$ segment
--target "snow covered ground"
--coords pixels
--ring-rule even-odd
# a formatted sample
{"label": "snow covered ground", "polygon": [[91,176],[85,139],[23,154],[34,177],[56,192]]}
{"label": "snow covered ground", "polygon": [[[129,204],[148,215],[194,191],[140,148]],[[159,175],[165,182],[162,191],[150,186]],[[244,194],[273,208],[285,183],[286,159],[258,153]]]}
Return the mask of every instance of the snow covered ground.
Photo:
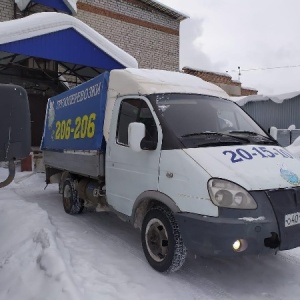
{"label": "snow covered ground", "polygon": [[[127,299],[131,300],[140,299],[186,299],[250,299],[281,299],[298,300],[300,292],[300,248],[279,253],[271,256],[256,256],[233,259],[199,258],[190,257],[184,267],[179,272],[168,275],[164,275],[153,271],[144,258],[141,246],[139,232],[110,213],[98,213],[86,212],[81,215],[71,216],[64,213],[61,200],[55,184],[44,190],[44,174],[26,173],[19,172],[11,185],[0,190],[0,300],[36,300],[99,299]],[[0,167],[0,180],[5,178],[7,170]]]}

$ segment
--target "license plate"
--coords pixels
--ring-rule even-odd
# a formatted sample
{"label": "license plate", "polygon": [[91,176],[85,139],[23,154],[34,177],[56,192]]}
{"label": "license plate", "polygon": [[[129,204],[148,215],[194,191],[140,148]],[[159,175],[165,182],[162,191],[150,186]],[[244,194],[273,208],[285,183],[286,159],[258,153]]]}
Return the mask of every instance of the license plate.
{"label": "license plate", "polygon": [[292,226],[299,224],[300,224],[300,212],[295,212],[297,213],[293,213],[291,214],[285,215],[285,227],[289,227]]}

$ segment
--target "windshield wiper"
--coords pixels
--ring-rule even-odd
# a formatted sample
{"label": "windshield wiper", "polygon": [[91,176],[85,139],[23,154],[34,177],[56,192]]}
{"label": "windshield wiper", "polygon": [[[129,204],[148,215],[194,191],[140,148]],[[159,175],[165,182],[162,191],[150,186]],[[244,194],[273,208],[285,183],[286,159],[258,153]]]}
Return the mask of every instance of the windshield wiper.
{"label": "windshield wiper", "polygon": [[203,132],[191,133],[180,136],[183,137],[188,137],[202,135],[210,135],[225,136],[232,136],[224,133],[211,131],[205,131]]}
{"label": "windshield wiper", "polygon": [[255,136],[260,136],[268,138],[268,137],[252,131],[244,131],[240,130],[242,131],[229,131],[229,133],[239,134],[243,134]]}
{"label": "windshield wiper", "polygon": [[246,142],[249,143],[249,139],[248,139],[244,137],[234,136],[234,135],[218,132],[208,131],[204,131],[206,132],[193,133],[182,135],[181,138],[196,136],[211,135],[213,135],[221,137],[225,136],[226,137],[234,138],[236,140],[241,140]]}
{"label": "windshield wiper", "polygon": [[229,141],[230,140],[226,141],[212,142],[204,142],[196,145],[198,146],[196,147],[207,147],[222,146],[226,146],[231,145],[229,146],[239,145],[243,145],[244,143],[243,141],[237,140],[233,140]]}
{"label": "windshield wiper", "polygon": [[273,144],[277,142],[268,136],[263,135],[255,132],[249,131],[230,131],[229,134],[233,134],[233,135],[237,134],[241,134],[245,136],[251,136],[255,138],[255,137],[260,138],[260,142],[270,144],[268,143],[272,143]]}

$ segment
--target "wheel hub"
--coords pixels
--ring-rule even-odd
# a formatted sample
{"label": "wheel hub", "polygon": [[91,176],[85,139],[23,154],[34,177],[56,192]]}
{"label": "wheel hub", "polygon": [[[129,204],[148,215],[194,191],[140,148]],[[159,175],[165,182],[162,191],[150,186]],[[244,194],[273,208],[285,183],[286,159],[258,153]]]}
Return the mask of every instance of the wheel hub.
{"label": "wheel hub", "polygon": [[146,230],[146,243],[147,249],[150,255],[156,262],[160,262],[164,260],[168,252],[168,237],[166,229],[164,225],[160,220],[155,218],[156,219],[151,219],[147,225]]}

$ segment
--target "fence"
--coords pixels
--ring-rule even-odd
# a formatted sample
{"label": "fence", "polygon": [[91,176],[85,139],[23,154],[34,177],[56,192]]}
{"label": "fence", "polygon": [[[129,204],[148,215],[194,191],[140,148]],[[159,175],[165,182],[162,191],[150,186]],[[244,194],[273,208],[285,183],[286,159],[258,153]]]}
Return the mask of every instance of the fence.
{"label": "fence", "polygon": [[281,146],[282,145],[284,147],[288,146],[294,142],[300,135],[300,129],[288,130],[290,129],[277,129],[277,140]]}

